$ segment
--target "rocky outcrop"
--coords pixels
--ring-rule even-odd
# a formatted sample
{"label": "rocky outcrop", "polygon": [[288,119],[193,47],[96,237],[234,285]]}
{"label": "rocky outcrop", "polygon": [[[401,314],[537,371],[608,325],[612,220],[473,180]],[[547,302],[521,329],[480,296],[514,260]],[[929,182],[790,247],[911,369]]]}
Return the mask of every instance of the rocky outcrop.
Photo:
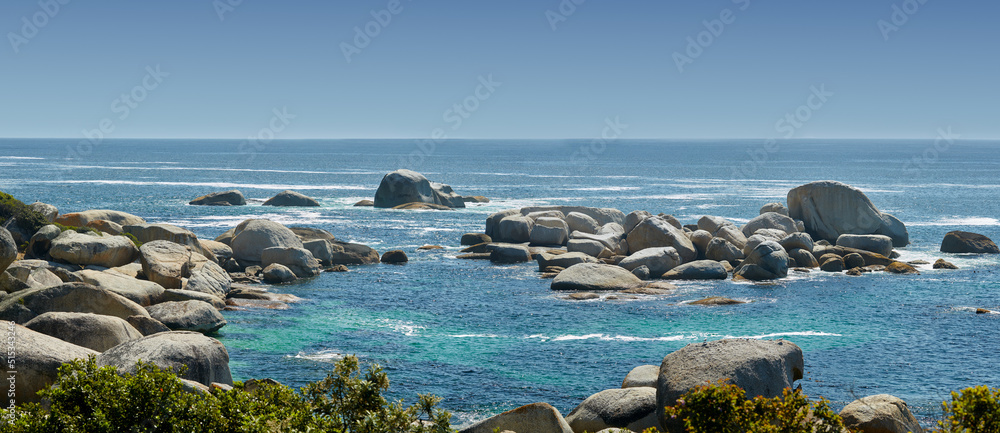
{"label": "rocky outcrop", "polygon": [[67,263],[79,265],[96,265],[110,268],[124,265],[133,261],[138,257],[138,250],[131,240],[123,236],[98,235],[91,233],[84,234],[68,229],[52,241],[48,254],[55,259]]}
{"label": "rocky outcrop", "polygon": [[812,235],[814,239],[823,239],[834,243],[841,234],[879,234],[891,237],[894,247],[903,247],[909,243],[908,233],[904,224],[891,215],[880,212],[863,192],[851,186],[835,181],[819,181],[800,186],[789,191],[787,198],[790,217],[804,222],[806,231]]}
{"label": "rocky outcrop", "polygon": [[213,333],[228,323],[214,306],[206,302],[198,300],[189,300],[187,301],[163,302],[147,308],[150,316],[174,331],[191,331],[205,333]]}
{"label": "rocky outcrop", "polygon": [[181,289],[184,279],[190,276],[192,253],[190,249],[180,244],[165,240],[158,240],[145,243],[139,248],[139,257],[143,273],[148,280],[158,284],[166,289]]}
{"label": "rocky outcrop", "polygon": [[4,271],[12,263],[17,259],[18,251],[16,243],[8,230],[4,228],[0,227],[0,272]]}
{"label": "rocky outcrop", "polygon": [[983,235],[969,232],[959,231],[951,231],[945,235],[940,248],[940,252],[951,253],[997,254],[1000,250],[996,244],[988,237]]}
{"label": "rocky outcrop", "polygon": [[643,365],[634,368],[629,372],[623,381],[622,388],[643,387],[648,387],[655,388],[659,373],[659,366],[655,365]]}
{"label": "rocky outcrop", "polygon": [[758,245],[746,258],[738,269],[736,269],[734,274],[747,279],[757,281],[779,279],[787,276],[788,268],[788,256],[784,249],[777,243],[773,241],[765,241]]}
{"label": "rocky outcrop", "polygon": [[839,414],[844,421],[844,425],[853,431],[868,433],[920,433],[924,431],[903,400],[889,394],[880,394],[859,399],[847,405]]}
{"label": "rocky outcrop", "polygon": [[630,252],[637,252],[647,248],[664,247],[671,247],[675,248],[682,262],[688,262],[697,259],[697,249],[684,232],[673,225],[664,217],[654,216],[645,219],[641,222],[628,234],[626,239]]}
{"label": "rocky outcrop", "polygon": [[211,193],[197,198],[188,203],[191,205],[218,206],[239,206],[246,205],[246,201],[244,196],[239,190],[231,190],[229,191]]}
{"label": "rocky outcrop", "polygon": [[889,257],[892,252],[893,246],[892,240],[887,236],[881,235],[859,235],[845,234],[838,237],[836,241],[836,246],[863,250]]}
{"label": "rocky outcrop", "polygon": [[646,266],[649,271],[649,275],[654,278],[658,278],[665,273],[673,269],[682,263],[682,261],[676,249],[672,247],[658,247],[654,248],[647,248],[636,252],[621,260],[618,265],[630,271],[642,266]]}
{"label": "rocky outcrop", "polygon": [[50,312],[37,316],[23,325],[34,331],[99,352],[102,352],[124,342],[141,338],[142,334],[124,319],[117,317],[87,313]]}
{"label": "rocky outcrop", "polygon": [[62,279],[50,270],[51,265],[47,262],[40,260],[21,260],[13,263],[4,271],[0,274],[0,291],[12,293],[33,288],[47,287],[63,283]]}
{"label": "rocky outcrop", "polygon": [[179,372],[182,366],[187,366],[186,372],[178,376],[206,385],[216,382],[228,385],[234,384],[229,367],[229,355],[223,344],[219,341],[196,332],[173,331],[155,334],[121,344],[97,356],[97,365],[117,367],[118,371],[124,373],[135,373],[137,361],[141,360],[152,363],[162,368],[172,368]]}
{"label": "rocky outcrop", "polygon": [[106,272],[87,269],[75,272],[83,282],[119,295],[142,306],[148,306],[157,302],[164,292],[164,288],[155,282],[140,280],[114,272]]}
{"label": "rocky outcrop", "polygon": [[381,263],[394,264],[402,264],[408,262],[408,258],[404,251],[400,250],[392,250],[390,251],[384,252],[380,259]]}
{"label": "rocky outcrop", "polygon": [[766,212],[750,220],[741,230],[744,235],[748,237],[754,234],[761,229],[774,229],[781,230],[785,235],[797,232],[794,220],[787,216],[774,212]]}
{"label": "rocky outcrop", "polygon": [[130,316],[137,315],[148,316],[146,310],[138,304],[112,292],[84,283],[67,283],[55,286],[25,290],[11,295],[0,301],[0,320],[6,320],[18,323],[25,323],[39,315],[49,312],[72,312],[101,314],[126,319]]}
{"label": "rocky outcrop", "polygon": [[490,243],[493,241],[488,235],[481,233],[467,233],[462,235],[460,242],[460,244],[464,246],[468,246],[475,245],[483,243]]}
{"label": "rocky outcrop", "polygon": [[500,414],[475,424],[460,431],[459,433],[491,433],[509,431],[521,433],[541,432],[550,433],[575,433],[557,409],[546,403],[533,403]]}
{"label": "rocky outcrop", "polygon": [[793,382],[803,377],[804,365],[802,349],[790,342],[781,340],[773,341],[745,339],[732,339],[690,344],[666,356],[661,364],[657,383],[657,413],[662,431],[669,431],[663,408],[675,405],[678,398],[695,387],[726,379],[728,384],[733,384],[745,390],[748,398],[759,396],[770,398],[782,395],[783,389],[792,387]]}
{"label": "rocky outcrop", "polygon": [[81,212],[64,214],[56,218],[54,222],[67,226],[78,227],[86,227],[91,221],[104,220],[113,222],[123,226],[134,224],[142,224],[146,221],[140,217],[125,212],[110,210],[89,210]]}
{"label": "rocky outcrop", "polygon": [[656,388],[634,387],[632,388],[609,389],[590,396],[564,418],[575,433],[596,432],[609,428],[627,428],[632,431],[638,432],[658,426],[656,414]]}
{"label": "rocky outcrop", "polygon": [[45,220],[50,223],[54,221],[59,215],[57,207],[53,205],[40,202],[35,202],[28,205],[30,209],[42,215]]}
{"label": "rocky outcrop", "polygon": [[491,245],[490,258],[491,262],[498,264],[510,264],[527,262],[531,260],[531,254],[529,249],[523,245],[501,244]]}
{"label": "rocky outcrop", "polygon": [[452,208],[465,208],[464,199],[452,190],[450,186],[443,184],[431,182],[421,174],[410,170],[402,169],[386,174],[383,178],[376,192],[374,199],[374,207],[389,208],[409,203],[426,203],[440,205]]}
{"label": "rocky outcrop", "polygon": [[289,190],[284,190],[263,203],[264,206],[297,207],[319,207],[320,203],[314,199],[303,194]]}
{"label": "rocky outcrop", "polygon": [[14,336],[13,347],[16,357],[16,381],[10,384],[14,387],[15,394],[13,398],[18,404],[41,401],[37,392],[51,385],[57,377],[59,367],[63,364],[78,359],[86,359],[97,352],[30,329],[22,326],[0,321],[5,333],[13,329]]}
{"label": "rocky outcrop", "polygon": [[674,280],[723,280],[728,278],[728,273],[724,266],[717,261],[709,260],[701,260],[680,265],[665,273],[660,277],[661,279]]}
{"label": "rocky outcrop", "polygon": [[263,250],[260,260],[262,266],[266,267],[272,264],[281,264],[289,269],[299,278],[307,278],[318,276],[321,272],[319,261],[315,259],[310,251],[303,248],[272,247]]}
{"label": "rocky outcrop", "polygon": [[331,243],[333,250],[331,260],[331,265],[357,265],[374,264],[379,262],[380,257],[377,251],[365,245],[335,241]]}
{"label": "rocky outcrop", "polygon": [[561,272],[553,279],[550,289],[560,291],[602,291],[631,289],[642,284],[640,279],[627,270],[618,266],[594,263],[581,263],[570,267]]}
{"label": "rocky outcrop", "polygon": [[229,244],[233,250],[234,258],[238,260],[254,263],[262,262],[261,256],[264,250],[271,247],[292,248],[303,248],[302,242],[294,232],[283,225],[269,220],[259,219],[250,219],[242,222],[234,229],[232,239]]}

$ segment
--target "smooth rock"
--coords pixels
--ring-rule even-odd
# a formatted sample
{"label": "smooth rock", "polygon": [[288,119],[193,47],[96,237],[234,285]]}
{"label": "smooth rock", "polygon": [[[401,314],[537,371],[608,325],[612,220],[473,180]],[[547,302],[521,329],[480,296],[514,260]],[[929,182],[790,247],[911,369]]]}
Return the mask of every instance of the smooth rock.
{"label": "smooth rock", "polygon": [[303,247],[311,253],[315,259],[319,261],[321,265],[327,266],[331,265],[334,252],[334,248],[330,242],[324,239],[311,239],[313,240],[303,241]]}
{"label": "smooth rock", "polygon": [[155,334],[121,344],[98,355],[97,364],[103,366],[108,365],[117,367],[121,373],[135,373],[136,361],[141,360],[152,363],[162,368],[172,368],[178,371],[183,366],[187,366],[186,373],[178,376],[206,385],[216,382],[229,385],[233,384],[229,366],[229,355],[224,345],[219,341],[196,332],[174,331]]}
{"label": "smooth rock", "polygon": [[76,273],[83,282],[119,295],[142,306],[149,306],[158,301],[164,292],[164,287],[154,282],[134,278],[114,272],[108,272],[85,269]]}
{"label": "smooth rock", "polygon": [[0,291],[9,293],[13,293],[33,288],[39,288],[52,286],[64,283],[55,273],[51,272],[48,262],[37,260],[21,260],[12,263],[7,269],[0,274]]}
{"label": "smooth rock", "polygon": [[652,216],[651,212],[640,210],[634,211],[626,215],[623,225],[626,233],[630,232],[640,223],[647,218]]}
{"label": "smooth rock", "polygon": [[1000,250],[997,246],[989,237],[979,234],[961,231],[951,231],[945,235],[940,248],[940,252],[951,253],[999,254]]}
{"label": "smooth rock", "polygon": [[678,251],[673,247],[653,247],[640,250],[628,256],[620,261],[618,265],[630,271],[640,266],[646,266],[649,270],[650,276],[656,278],[680,265],[682,261]]}
{"label": "smooth rock", "polygon": [[622,384],[621,388],[646,387],[656,388],[656,386],[659,373],[659,366],[655,365],[643,365],[634,368],[627,374]]}
{"label": "smooth rock", "polygon": [[704,230],[699,229],[692,232],[689,236],[689,238],[698,250],[698,258],[705,258],[707,253],[709,244],[713,238],[712,234]]}
{"label": "smooth rock", "polygon": [[232,283],[232,279],[228,273],[220,266],[213,262],[204,262],[195,266],[186,282],[181,289],[200,292],[223,298],[230,290]]}
{"label": "smooth rock", "polygon": [[864,258],[859,254],[855,253],[851,253],[843,257],[845,270],[846,269],[860,268],[866,266]]}
{"label": "smooth rock", "polygon": [[762,206],[759,213],[762,215],[766,213],[777,213],[788,217],[789,213],[788,208],[783,205],[784,204],[773,202],[775,203],[768,203]]}
{"label": "smooth rock", "polygon": [[569,232],[578,231],[586,233],[595,234],[600,228],[600,224],[593,218],[588,215],[578,212],[572,212],[566,214],[565,221],[567,223]]}
{"label": "smooth rock", "polygon": [[579,252],[594,257],[598,257],[607,247],[602,243],[598,241],[586,239],[570,239],[567,244],[567,252]]}
{"label": "smooth rock", "polygon": [[534,226],[534,220],[526,216],[514,215],[505,218],[499,222],[499,230],[495,235],[491,235],[494,239],[505,242],[520,243],[529,242],[532,230]]}
{"label": "smooth rock", "polygon": [[779,240],[779,244],[787,251],[790,251],[794,249],[802,249],[811,252],[815,246],[812,237],[807,233],[801,233],[797,232],[788,235]]}
{"label": "smooth rock", "polygon": [[933,269],[957,269],[959,268],[955,265],[942,259],[938,259],[933,265]]}
{"label": "smooth rock", "polygon": [[314,199],[303,194],[289,190],[285,190],[264,202],[262,205],[267,206],[294,207],[319,207],[320,203]]}
{"label": "smooth rock", "polygon": [[36,202],[29,204],[28,207],[32,210],[42,215],[47,222],[52,223],[59,215],[57,207],[53,205],[40,202]]}
{"label": "smooth rock", "polygon": [[87,223],[87,227],[93,228],[101,232],[116,236],[121,235],[125,232],[123,226],[114,222],[110,221],[102,220],[96,220]]}
{"label": "smooth rock", "polygon": [[68,263],[79,265],[95,265],[110,268],[124,265],[133,261],[138,257],[138,250],[131,240],[123,236],[112,236],[108,235],[98,236],[90,234],[82,234],[72,230],[66,230],[50,243],[49,255],[54,259]]}
{"label": "smooth rock", "polygon": [[793,382],[803,377],[804,365],[802,350],[796,344],[781,340],[730,339],[701,343],[693,343],[666,356],[661,364],[657,384],[657,413],[662,431],[669,431],[663,408],[675,405],[678,398],[695,387],[725,379],[729,383],[743,388],[748,398],[763,396],[768,398],[781,396],[784,389],[792,386]]}
{"label": "smooth rock", "polygon": [[508,209],[506,210],[494,213],[487,217],[485,227],[485,234],[491,237],[492,240],[497,241],[501,240],[499,226],[500,222],[505,218],[511,216],[521,216],[520,209]]}
{"label": "smooth rock", "polygon": [[233,237],[230,245],[234,253],[233,257],[238,260],[257,263],[262,261],[262,254],[265,249],[274,247],[285,248],[303,248],[302,242],[294,232],[283,225],[272,221],[260,219],[249,219],[242,222],[235,228]]}
{"label": "smooth rock", "polygon": [[143,272],[148,280],[158,284],[166,289],[180,289],[183,283],[183,279],[190,276],[192,253],[188,247],[171,241],[163,240],[155,240],[143,244],[139,249],[139,257]]}
{"label": "smooth rock", "polygon": [[[537,220],[531,230],[529,237],[529,241],[531,245],[561,246],[567,243],[569,236],[568,228],[565,222],[561,220],[553,218],[546,218],[544,217]],[[559,227],[553,227],[549,225],[555,223],[556,221],[562,225]]]}
{"label": "smooth rock", "polygon": [[476,245],[482,243],[491,243],[492,239],[488,235],[481,233],[467,233],[462,235],[460,244],[464,246],[469,245]]}
{"label": "smooth rock", "polygon": [[452,191],[450,186],[431,182],[421,174],[410,170],[400,169],[387,174],[382,179],[374,197],[374,207],[389,208],[408,203],[426,203],[446,206],[450,208],[465,208],[464,199]]}
{"label": "smooth rock", "polygon": [[774,229],[782,231],[787,235],[796,232],[795,222],[790,217],[774,212],[769,212],[760,215],[750,220],[741,230],[744,235],[748,237],[754,234],[761,229]]}
{"label": "smooth rock", "polygon": [[144,308],[120,295],[85,283],[65,283],[61,285],[24,290],[10,295],[0,300],[0,320],[7,320],[19,323],[24,323],[39,315],[49,312],[72,312],[100,314],[124,318],[134,315],[149,316]]}
{"label": "smooth rock", "polygon": [[[40,228],[30,239],[28,247],[26,251],[26,257],[32,257],[42,259],[48,259],[52,241],[62,234],[61,229],[54,225],[47,225]],[[17,249],[12,238],[5,228],[0,231],[0,269],[5,269],[4,259],[10,257],[16,257]],[[9,245],[5,237],[10,239]],[[11,264],[7,261],[6,265]],[[13,250],[13,256],[10,255]]]}
{"label": "smooth rock", "polygon": [[571,252],[557,255],[546,253],[539,254],[535,257],[539,265],[539,270],[544,270],[549,267],[560,267],[564,269],[579,263],[598,263],[597,259],[589,255],[578,252]]}
{"label": "smooth rock", "polygon": [[667,219],[657,216],[647,218],[640,223],[628,234],[626,239],[631,253],[638,252],[648,248],[672,247],[677,251],[682,263],[697,259],[697,250],[694,245],[684,232],[671,224]]}
{"label": "smooth rock", "polygon": [[490,261],[496,264],[510,264],[527,262],[532,259],[532,255],[527,247],[520,245],[495,245],[490,254]]}
{"label": "smooth rock", "polygon": [[380,260],[382,263],[393,264],[400,264],[408,262],[408,258],[405,253],[401,250],[393,250],[385,252],[382,256]]}
{"label": "smooth rock", "polygon": [[[787,276],[788,268],[788,256],[784,249],[777,243],[773,241],[767,241],[758,245],[746,258],[740,268],[736,270],[736,274],[744,278],[757,281],[783,278]],[[749,268],[750,264],[759,269]]]}
{"label": "smooth rock", "polygon": [[717,261],[709,260],[701,260],[682,264],[663,274],[660,278],[668,280],[723,280],[728,278],[728,273],[724,267]]}
{"label": "smooth rock", "polygon": [[719,306],[730,305],[745,304],[746,302],[723,297],[710,297],[691,302],[690,305],[713,306]]}
{"label": "smooth rock", "polygon": [[168,289],[160,297],[159,302],[179,302],[195,300],[208,303],[218,310],[224,309],[226,305],[223,299],[214,295],[198,291],[185,290],[181,289]]}
{"label": "smooth rock", "polygon": [[651,273],[648,267],[644,265],[631,269],[632,274],[639,278],[641,280],[649,280],[651,277]]}
{"label": "smooth rock", "polygon": [[568,415],[565,419],[575,433],[594,432],[610,428],[627,428],[633,431],[641,431],[658,426],[656,414],[656,388],[634,387],[604,390],[587,398]]}
{"label": "smooth rock", "polygon": [[188,203],[191,205],[220,206],[239,206],[246,205],[246,201],[244,195],[238,190],[231,190],[229,191],[211,193],[197,198]]}
{"label": "smooth rock", "polygon": [[111,210],[90,210],[81,212],[65,214],[56,218],[54,222],[67,226],[76,227],[86,227],[89,222],[97,220],[102,220],[111,221],[123,226],[134,224],[144,224],[145,220],[137,216],[123,212]]}
{"label": "smooth rock", "polygon": [[357,202],[352,206],[356,207],[374,207],[374,201],[365,199],[366,200],[361,200]]}
{"label": "smooth rock", "polygon": [[136,329],[144,336],[148,336],[162,332],[168,332],[171,330],[160,322],[148,316],[135,315],[127,317],[126,321]]}
{"label": "smooth rock", "polygon": [[204,333],[212,333],[226,325],[226,321],[216,308],[206,302],[198,300],[189,300],[187,301],[163,302],[147,308],[150,316],[159,321],[172,330],[179,331],[192,331]]}
{"label": "smooth rock", "polygon": [[362,265],[379,263],[380,257],[377,251],[365,245],[336,241],[331,244],[333,251],[331,262],[332,265]]}
{"label": "smooth rock", "polygon": [[286,283],[291,282],[297,279],[295,273],[285,266],[277,263],[272,263],[263,270],[263,280],[268,283],[273,284]]}
{"label": "smooth rock", "polygon": [[610,208],[598,208],[578,206],[532,206],[519,209],[522,215],[527,215],[531,213],[547,211],[556,211],[560,212],[564,215],[575,212],[584,214],[594,219],[602,226],[611,223],[623,224],[625,219],[625,214],[619,210]]}
{"label": "smooth rock", "polygon": [[728,226],[735,226],[734,223],[724,218],[716,216],[704,216],[699,219],[698,224],[699,229],[701,229],[713,234],[723,227]]}
{"label": "smooth rock", "polygon": [[601,295],[591,292],[579,292],[577,293],[573,293],[568,295],[568,299],[575,300],[586,300],[599,299]]}
{"label": "smooth rock", "polygon": [[[37,402],[41,400],[36,392],[50,386],[57,378],[58,370],[63,364],[78,359],[85,360],[92,355],[97,355],[97,352],[30,329],[19,325],[13,325],[15,336],[12,349],[16,355],[16,374],[14,383],[5,383],[4,389],[9,389],[8,385],[15,387],[13,399],[19,404]],[[4,332],[8,333],[12,326],[9,322],[0,322]]]}
{"label": "smooth rock", "polygon": [[102,352],[124,342],[140,338],[144,336],[125,320],[117,317],[87,313],[49,312],[38,316],[24,324],[25,327],[37,332],[99,352]]}
{"label": "smooth rock", "polygon": [[920,272],[912,266],[908,264],[901,262],[896,261],[891,263],[886,267],[885,271],[890,273],[899,274],[920,274]]}
{"label": "smooth rock", "polygon": [[713,238],[709,243],[705,255],[707,259],[717,261],[726,261],[732,264],[745,257],[744,252],[727,240],[720,238]]}
{"label": "smooth rock", "polygon": [[838,237],[835,244],[838,246],[863,250],[886,256],[890,255],[893,249],[893,242],[888,236],[880,235],[861,235],[843,234]]}
{"label": "smooth rock", "polygon": [[834,257],[829,257],[822,261],[822,264],[820,265],[820,269],[825,272],[842,272],[846,268],[846,264],[843,259],[839,255]]}
{"label": "smooth rock", "polygon": [[788,251],[789,260],[794,260],[797,266],[801,268],[818,268],[820,264],[813,254],[809,251],[802,249],[793,249]]}
{"label": "smooth rock", "polygon": [[643,285],[642,281],[637,277],[627,270],[618,266],[595,263],[582,263],[571,266],[559,274],[551,283],[551,289],[561,291],[595,291],[624,290]]}
{"label": "smooth rock", "polygon": [[909,242],[908,234],[904,225],[893,216],[880,212],[872,203],[865,194],[858,189],[842,183],[833,181],[819,181],[800,186],[789,191],[787,198],[790,218],[803,221],[807,231],[816,239],[824,239],[834,243],[841,234],[880,234],[889,236],[896,247],[906,246]]}
{"label": "smooth rock", "polygon": [[533,403],[500,414],[475,424],[460,431],[459,433],[491,433],[509,431],[520,433],[574,433],[559,411],[547,403]]}
{"label": "smooth rock", "polygon": [[920,433],[924,431],[903,400],[888,394],[880,394],[859,399],[847,405],[839,414],[844,421],[844,425],[850,429],[865,433]]}

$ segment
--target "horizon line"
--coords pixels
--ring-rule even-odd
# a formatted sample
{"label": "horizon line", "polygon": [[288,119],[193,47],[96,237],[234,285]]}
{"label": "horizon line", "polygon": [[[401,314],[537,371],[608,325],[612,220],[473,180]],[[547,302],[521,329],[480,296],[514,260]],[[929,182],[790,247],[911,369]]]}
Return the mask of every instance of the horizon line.
{"label": "horizon line", "polygon": [[[732,140],[749,141],[753,140],[797,141],[822,141],[827,140],[846,141],[871,140],[894,141],[908,140],[931,141],[940,139],[940,137],[925,137],[893,137],[889,138],[867,137],[832,137],[828,138],[818,137],[788,138],[762,137],[734,137],[700,138],[635,137],[606,140],[609,144],[614,142],[633,141],[717,141]],[[479,138],[469,137],[463,138],[455,137],[436,139],[425,137],[342,137],[338,138],[328,137],[312,137],[308,138],[275,138],[267,142],[284,141],[334,141],[367,140],[418,141],[425,141],[448,142],[477,140],[482,141],[515,141],[519,140],[530,141],[568,141],[603,140],[596,137],[580,137],[548,138],[526,137],[502,138]],[[195,140],[218,141],[245,141],[251,138],[201,137],[115,137],[102,139],[98,142],[132,140]],[[83,137],[0,137],[0,140],[71,140],[90,141]],[[1000,141],[1000,137],[995,138],[957,138],[950,141]]]}

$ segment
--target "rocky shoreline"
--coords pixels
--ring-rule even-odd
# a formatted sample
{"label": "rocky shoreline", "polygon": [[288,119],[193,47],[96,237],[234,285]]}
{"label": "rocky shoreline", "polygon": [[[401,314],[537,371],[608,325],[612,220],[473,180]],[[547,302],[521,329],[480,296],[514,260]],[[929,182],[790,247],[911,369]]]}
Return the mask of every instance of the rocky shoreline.
{"label": "rocky shoreline", "polygon": [[[6,195],[0,241],[0,316],[14,331],[19,367],[15,392],[17,402],[37,401],[36,392],[52,383],[60,364],[93,355],[100,363],[128,371],[140,359],[165,367],[189,367],[183,378],[191,390],[232,387],[227,348],[210,336],[227,324],[219,310],[255,308],[286,309],[299,298],[262,289],[258,283],[281,284],[330,272],[350,271],[348,266],[407,263],[405,251],[378,252],[368,246],[338,241],[330,232],[310,227],[289,227],[264,219],[247,219],[213,240],[199,239],[192,231],[169,224],[150,224],[138,216],[116,210],[89,210],[61,215],[56,207],[41,203],[26,205]],[[687,225],[670,215],[577,206],[526,207],[494,213],[486,219],[483,233],[466,233],[459,241],[465,247],[458,259],[484,259],[501,266],[536,261],[540,276],[569,300],[606,299],[668,294],[685,280],[722,280],[764,282],[786,278],[790,272],[842,272],[856,277],[873,272],[915,274],[923,263],[900,263],[896,249],[910,244],[905,223],[881,211],[858,189],[838,182],[821,181],[792,188],[785,203],[764,203],[759,214],[741,226],[721,217],[707,215]],[[690,345],[667,356],[662,366],[638,366],[624,381],[621,389],[603,391],[589,398],[566,417],[544,402],[515,409],[467,428],[463,432],[523,431],[524,426],[549,425],[552,431],[663,428],[662,407],[697,384],[728,378],[752,395],[776,396],[802,376],[802,350],[788,341],[722,340],[710,343]],[[466,202],[489,202],[484,196],[460,196],[448,185],[432,182],[416,172],[401,170],[385,175],[372,202],[356,204],[403,210],[445,210],[465,207]],[[947,253],[998,254],[996,243],[980,234],[955,231],[946,234],[940,250]],[[247,203],[241,192],[233,190],[192,199],[190,205],[241,206]],[[317,207],[320,202],[294,191],[283,191],[263,205]],[[904,403],[879,395],[875,399],[907,428],[916,425]],[[740,301],[711,297],[693,304],[719,306]],[[957,269],[942,258],[932,265],[934,269]],[[764,372],[742,378],[744,371]]]}

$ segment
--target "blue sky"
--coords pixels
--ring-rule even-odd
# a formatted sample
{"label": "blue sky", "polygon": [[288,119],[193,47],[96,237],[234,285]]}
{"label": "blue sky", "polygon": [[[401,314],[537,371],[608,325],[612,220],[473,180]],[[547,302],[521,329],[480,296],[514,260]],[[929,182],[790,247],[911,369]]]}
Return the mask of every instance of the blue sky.
{"label": "blue sky", "polygon": [[[266,128],[278,138],[426,138],[436,134],[453,138],[589,138],[599,136],[609,123],[618,123],[622,138],[934,138],[945,127],[964,138],[998,139],[1000,131],[994,104],[1000,94],[1000,26],[995,25],[1000,4],[968,0],[771,0],[650,1],[626,0],[360,0],[356,1],[256,0],[6,0],[0,3],[0,102],[0,137],[79,137],[104,127],[108,138],[153,137],[245,138]],[[356,28],[376,35],[356,46]]]}

